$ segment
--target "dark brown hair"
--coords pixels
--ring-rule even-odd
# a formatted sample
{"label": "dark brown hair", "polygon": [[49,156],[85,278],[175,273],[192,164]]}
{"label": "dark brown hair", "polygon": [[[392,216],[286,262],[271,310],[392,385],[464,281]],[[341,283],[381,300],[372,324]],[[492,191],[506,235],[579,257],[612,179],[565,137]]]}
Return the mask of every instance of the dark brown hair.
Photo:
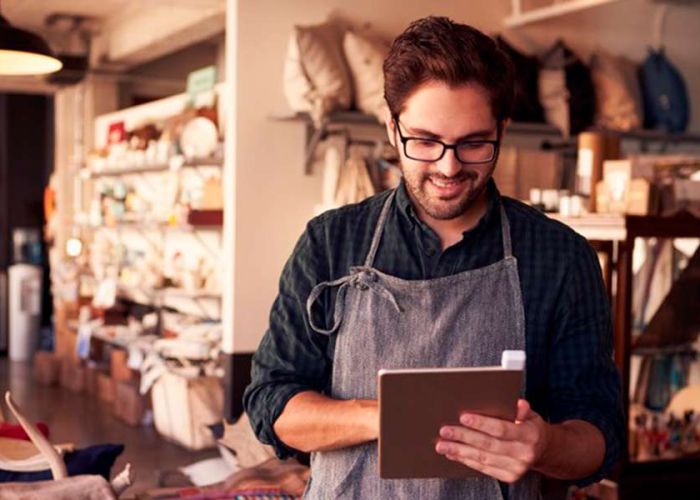
{"label": "dark brown hair", "polygon": [[472,27],[454,22],[448,18],[431,16],[415,21],[400,35],[395,39],[383,66],[384,76],[384,94],[392,115],[400,114],[408,97],[422,84],[433,79],[453,86],[476,83],[484,87],[490,95],[491,107],[495,118],[500,122],[510,117],[514,99],[514,72],[511,60],[497,45],[493,39]]}

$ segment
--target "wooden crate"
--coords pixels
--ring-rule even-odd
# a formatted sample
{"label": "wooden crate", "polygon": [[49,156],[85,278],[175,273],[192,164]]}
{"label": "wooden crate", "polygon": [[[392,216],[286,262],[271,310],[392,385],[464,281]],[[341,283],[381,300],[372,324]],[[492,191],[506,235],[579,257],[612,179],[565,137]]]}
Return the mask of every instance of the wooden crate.
{"label": "wooden crate", "polygon": [[85,388],[85,369],[80,362],[70,358],[62,358],[60,382],[62,386],[74,392],[82,392]]}
{"label": "wooden crate", "polygon": [[121,420],[131,426],[138,426],[142,424],[145,413],[148,407],[147,399],[139,393],[139,388],[137,384],[132,382],[116,382],[116,392],[113,410],[115,415]]}
{"label": "wooden crate", "polygon": [[104,372],[100,372],[97,376],[97,397],[101,400],[107,403],[113,403],[115,399],[115,383],[110,374]]}
{"label": "wooden crate", "polygon": [[43,385],[54,385],[58,384],[61,370],[61,362],[54,352],[39,351],[35,353],[33,361],[33,371],[34,379],[39,383]]}

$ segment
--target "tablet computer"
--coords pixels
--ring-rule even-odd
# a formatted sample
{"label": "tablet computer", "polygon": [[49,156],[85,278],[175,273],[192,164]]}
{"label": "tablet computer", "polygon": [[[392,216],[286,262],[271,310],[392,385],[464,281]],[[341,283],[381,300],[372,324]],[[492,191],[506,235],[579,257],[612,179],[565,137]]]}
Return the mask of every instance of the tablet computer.
{"label": "tablet computer", "polygon": [[380,370],[378,377],[380,428],[378,445],[380,477],[388,479],[429,478],[464,478],[482,474],[459,463],[449,460],[435,451],[440,428],[445,425],[459,425],[459,417],[465,411],[514,421],[523,380],[523,369],[497,367],[405,369]]}

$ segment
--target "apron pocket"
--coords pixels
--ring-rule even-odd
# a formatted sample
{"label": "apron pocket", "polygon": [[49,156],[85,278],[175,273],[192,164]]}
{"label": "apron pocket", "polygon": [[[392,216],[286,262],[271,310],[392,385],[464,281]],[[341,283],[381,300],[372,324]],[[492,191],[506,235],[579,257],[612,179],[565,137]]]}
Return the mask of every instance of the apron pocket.
{"label": "apron pocket", "polygon": [[[359,494],[363,491],[362,484],[371,478],[366,476],[372,471],[366,471],[364,466],[368,453],[371,453],[371,445],[361,445],[352,448],[346,451],[347,455],[341,463],[333,464],[339,468],[335,470],[333,474],[338,481],[332,490],[332,498],[360,498]],[[357,489],[353,494],[347,491],[353,486]]]}

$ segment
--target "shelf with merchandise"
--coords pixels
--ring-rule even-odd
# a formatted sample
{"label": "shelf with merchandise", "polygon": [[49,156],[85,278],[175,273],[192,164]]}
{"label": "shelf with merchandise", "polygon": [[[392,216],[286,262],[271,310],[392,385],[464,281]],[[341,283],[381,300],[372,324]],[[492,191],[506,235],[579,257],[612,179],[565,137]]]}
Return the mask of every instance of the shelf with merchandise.
{"label": "shelf with merchandise", "polygon": [[[360,127],[371,128],[385,135],[383,130],[385,125],[374,116],[358,111],[337,111],[330,114],[319,124],[314,122],[308,113],[287,113],[270,115],[269,119],[278,122],[304,123],[306,129],[305,152],[305,174],[310,174],[312,164],[315,158],[317,148],[326,140],[332,136],[341,135],[350,140],[354,140],[353,135],[349,131],[349,127]],[[510,142],[521,144],[535,142],[539,148],[542,140],[559,142],[562,138],[561,132],[557,127],[544,123],[510,123],[507,128],[506,139]],[[378,139],[374,141],[368,141],[368,145],[383,142]]]}
{"label": "shelf with merchandise", "polygon": [[138,165],[127,165],[116,167],[98,168],[94,166],[87,166],[81,173],[82,179],[95,179],[105,177],[118,177],[130,175],[136,175],[167,172],[188,168],[217,168],[219,169],[223,167],[223,158],[219,156],[214,156],[209,158],[182,159],[176,159],[166,163],[158,163]]}
{"label": "shelf with merchandise", "polygon": [[119,285],[117,292],[117,297],[140,303],[146,303],[143,305],[160,305],[165,298],[174,298],[196,300],[221,300],[221,295],[219,292],[203,290],[189,290],[184,288],[172,287],[168,287],[148,289],[148,288]]}

